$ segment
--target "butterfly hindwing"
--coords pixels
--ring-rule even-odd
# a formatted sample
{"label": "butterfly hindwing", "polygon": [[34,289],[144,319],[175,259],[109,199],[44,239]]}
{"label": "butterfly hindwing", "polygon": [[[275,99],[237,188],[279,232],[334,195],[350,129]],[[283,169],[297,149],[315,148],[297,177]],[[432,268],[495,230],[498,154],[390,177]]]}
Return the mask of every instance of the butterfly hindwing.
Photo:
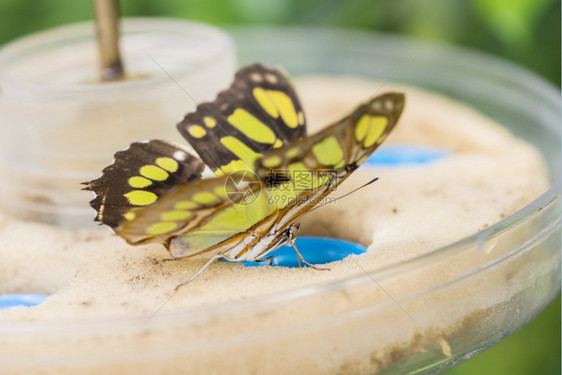
{"label": "butterfly hindwing", "polygon": [[306,134],[306,125],[302,108],[293,88],[287,77],[278,70],[266,68],[259,64],[253,64],[238,71],[230,88],[220,93],[214,102],[200,104],[195,112],[188,114],[177,126],[179,131],[194,148],[208,166],[218,174],[228,173],[240,169],[252,169],[256,159],[272,149],[278,148]]}
{"label": "butterfly hindwing", "polygon": [[351,114],[313,135],[299,139],[279,149],[270,151],[256,161],[254,169],[260,179],[266,179],[271,172],[277,170],[288,171],[295,163],[299,163],[313,171],[325,169],[329,169],[337,171],[346,170],[350,172],[355,169],[365,161],[383,141],[395,125],[404,107],[404,94],[388,93],[374,98],[356,108]]}
{"label": "butterfly hindwing", "polygon": [[86,184],[85,190],[92,190],[97,196],[89,203],[97,212],[96,220],[115,229],[123,222],[132,217],[135,209],[154,204],[160,197],[177,188],[179,184],[192,182],[200,179],[204,166],[203,162],[195,156],[185,147],[161,140],[151,140],[153,141],[132,143],[126,150],[117,152],[114,156],[114,163],[104,169],[100,177]]}
{"label": "butterfly hindwing", "polygon": [[[175,257],[194,255],[250,227],[271,213],[266,206],[262,206],[263,201],[256,201],[260,197],[262,186],[252,173],[241,172],[182,184],[159,199],[157,204],[135,210],[133,218],[122,223],[116,232],[130,243],[135,244],[151,242],[163,243]],[[184,235],[189,237],[190,241],[181,239]]]}
{"label": "butterfly hindwing", "polygon": [[312,208],[320,198],[330,193],[352,172],[366,160],[382,142],[393,128],[399,118],[404,106],[404,94],[388,93],[374,98],[356,108],[352,113],[334,124],[313,135],[296,140],[288,145],[276,150],[272,150],[256,161],[255,170],[258,177],[268,185],[270,199],[278,208],[287,210],[297,206],[301,207],[282,221],[289,221]]}

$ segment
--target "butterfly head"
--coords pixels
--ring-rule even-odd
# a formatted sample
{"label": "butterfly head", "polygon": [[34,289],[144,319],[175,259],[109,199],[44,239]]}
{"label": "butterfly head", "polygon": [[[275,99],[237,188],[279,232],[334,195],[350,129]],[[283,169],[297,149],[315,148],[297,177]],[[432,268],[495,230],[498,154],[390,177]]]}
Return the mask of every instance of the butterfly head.
{"label": "butterfly head", "polygon": [[269,252],[283,245],[293,246],[298,233],[300,227],[300,223],[296,222],[291,224],[285,229],[281,231],[274,234],[275,238],[268,252]]}
{"label": "butterfly head", "polygon": [[292,246],[297,235],[300,227],[300,223],[293,223],[284,231],[287,239],[287,243]]}

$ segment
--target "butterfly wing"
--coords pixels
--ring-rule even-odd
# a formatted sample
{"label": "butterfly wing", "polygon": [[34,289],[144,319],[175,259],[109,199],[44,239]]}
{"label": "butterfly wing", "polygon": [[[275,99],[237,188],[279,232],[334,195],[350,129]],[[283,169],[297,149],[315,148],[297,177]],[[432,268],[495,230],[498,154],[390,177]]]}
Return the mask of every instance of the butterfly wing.
{"label": "butterfly wing", "polygon": [[175,257],[183,257],[198,254],[246,230],[267,216],[275,212],[275,208],[263,203],[260,197],[262,186],[253,174],[242,172],[182,184],[158,199],[157,204],[135,209],[132,219],[122,222],[115,232],[132,244],[138,244],[152,242],[163,243]]}
{"label": "butterfly wing", "polygon": [[154,204],[159,198],[174,189],[180,184],[199,180],[204,167],[203,162],[189,151],[186,147],[162,140],[151,140],[153,141],[133,143],[128,149],[117,152],[114,156],[114,162],[103,170],[102,174],[99,178],[85,184],[85,190],[92,190],[97,196],[89,203],[97,211],[96,220],[115,229],[123,222],[131,218],[135,209]]}
{"label": "butterfly wing", "polygon": [[261,158],[256,160],[255,171],[259,178],[268,184],[269,201],[280,209],[280,228],[312,208],[320,199],[332,191],[370,156],[388,135],[400,117],[404,106],[404,95],[399,93],[387,93],[374,98],[356,108],[352,113],[334,124],[313,135],[296,140],[284,147],[268,152]]}
{"label": "butterfly wing", "polygon": [[[181,165],[182,172],[187,170],[183,164],[173,158],[176,146],[162,141],[134,144],[127,150],[116,154],[115,163],[105,169],[101,177],[87,184],[86,188],[95,192],[97,196],[90,204],[98,211],[97,220],[112,227],[118,234],[133,244],[152,242],[163,242],[174,256],[190,256],[206,250],[260,223],[276,212],[276,207],[268,204],[265,192],[255,198],[236,198],[217,193],[222,189],[229,189],[243,197],[248,193],[260,193],[262,186],[248,183],[230,185],[229,176],[217,179],[199,180],[205,162],[220,176],[241,170],[251,170],[256,159],[269,150],[280,147],[306,134],[305,121],[301,106],[290,82],[282,72],[256,64],[239,70],[230,89],[220,93],[214,102],[201,104],[195,112],[187,115],[178,125],[178,130],[190,143],[201,157],[203,161],[189,154],[185,164],[191,165],[194,173],[187,178],[181,178],[159,166],[156,161],[163,157],[171,158]],[[214,197],[209,203],[197,201],[201,196]]]}
{"label": "butterfly wing", "polygon": [[[260,195],[255,199],[242,201],[219,210],[198,227],[175,238],[186,245],[170,252],[175,256],[190,256],[198,252],[218,249],[223,252],[241,244],[248,239],[249,231],[256,234],[269,234],[276,233],[280,236],[284,236],[284,229],[319,202],[320,199],[331,192],[372,154],[394,127],[404,107],[404,95],[391,93],[379,96],[358,107],[348,116],[312,136],[299,138],[280,148],[269,151],[255,162],[255,171],[258,177],[252,181],[261,181],[261,185],[252,192]],[[257,255],[259,259],[274,248],[265,248]],[[250,245],[250,240],[245,248],[239,250],[243,255]],[[178,198],[172,198],[170,202],[175,202]],[[224,176],[212,180],[222,180]],[[272,241],[275,245],[281,242]]]}
{"label": "butterfly wing", "polygon": [[253,170],[254,161],[270,150],[281,147],[306,134],[305,118],[299,101],[291,84],[286,76],[278,70],[266,68],[259,64],[254,64],[239,70],[230,88],[220,93],[214,102],[199,105],[196,111],[187,115],[177,126],[179,131],[211,169],[219,175],[242,169]]}

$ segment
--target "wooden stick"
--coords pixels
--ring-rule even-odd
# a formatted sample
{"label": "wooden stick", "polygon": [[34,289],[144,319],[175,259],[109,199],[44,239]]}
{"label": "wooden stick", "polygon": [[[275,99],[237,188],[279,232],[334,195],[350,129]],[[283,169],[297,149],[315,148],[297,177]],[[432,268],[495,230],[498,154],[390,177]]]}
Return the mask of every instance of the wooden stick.
{"label": "wooden stick", "polygon": [[102,81],[113,81],[123,79],[124,75],[124,70],[120,55],[119,40],[119,11],[118,0],[94,0],[95,15],[100,62],[100,73]]}

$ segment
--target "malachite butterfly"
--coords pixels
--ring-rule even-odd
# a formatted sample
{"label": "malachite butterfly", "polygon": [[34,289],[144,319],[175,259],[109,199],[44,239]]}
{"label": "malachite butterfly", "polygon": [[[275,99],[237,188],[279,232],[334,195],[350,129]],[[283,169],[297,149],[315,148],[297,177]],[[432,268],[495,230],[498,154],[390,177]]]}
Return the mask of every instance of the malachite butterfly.
{"label": "malachite butterfly", "polygon": [[[215,260],[223,258],[231,261],[262,260],[272,251],[284,244],[293,245],[300,259],[300,254],[293,243],[299,227],[297,220],[331,192],[369,157],[393,129],[404,108],[404,95],[400,93],[386,93],[370,99],[356,108],[347,116],[313,135],[307,135],[305,115],[290,80],[280,71],[255,64],[239,69],[230,88],[218,94],[214,102],[199,104],[196,111],[187,115],[176,127],[196,152],[185,146],[162,140],[156,140],[134,143],[127,149],[116,153],[112,164],[104,169],[101,177],[85,184],[97,196],[89,203],[98,212],[95,220],[109,226],[130,244],[162,243],[174,258],[185,258],[203,255],[210,259],[188,282],[194,278]],[[214,178],[201,178],[206,166],[214,172]]]}

